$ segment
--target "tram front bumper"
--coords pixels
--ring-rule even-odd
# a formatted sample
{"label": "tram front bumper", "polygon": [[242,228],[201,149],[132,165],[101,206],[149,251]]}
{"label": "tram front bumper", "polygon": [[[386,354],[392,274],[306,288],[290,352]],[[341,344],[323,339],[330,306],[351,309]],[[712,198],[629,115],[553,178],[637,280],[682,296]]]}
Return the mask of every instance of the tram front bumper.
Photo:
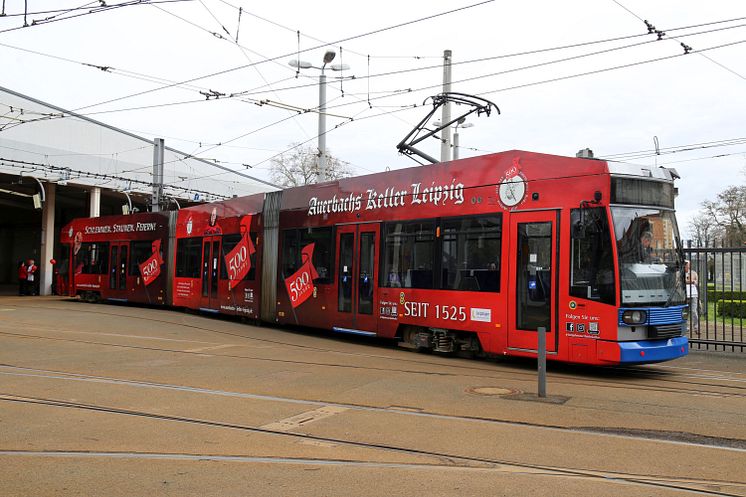
{"label": "tram front bumper", "polygon": [[662,362],[684,356],[688,354],[688,338],[682,336],[663,340],[648,340],[629,342],[619,342],[619,362],[623,364],[646,363]]}

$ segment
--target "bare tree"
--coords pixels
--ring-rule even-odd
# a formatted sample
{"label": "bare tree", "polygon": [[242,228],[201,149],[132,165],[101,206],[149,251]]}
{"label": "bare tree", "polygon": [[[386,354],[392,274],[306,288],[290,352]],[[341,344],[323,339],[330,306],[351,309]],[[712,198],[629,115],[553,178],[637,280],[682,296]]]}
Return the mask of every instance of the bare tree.
{"label": "bare tree", "polygon": [[706,212],[701,212],[691,220],[689,224],[690,232],[693,237],[693,242],[696,247],[713,247],[718,240],[722,239],[722,230],[720,227],[713,223],[711,218]]}
{"label": "bare tree", "polygon": [[[292,150],[271,160],[271,176],[274,183],[284,187],[293,187],[317,183],[318,165],[318,150],[310,146],[303,147],[298,144],[291,144]],[[352,171],[349,165],[330,155],[327,149],[326,172],[326,178],[330,181],[352,176]]]}
{"label": "bare tree", "polygon": [[703,208],[702,215],[706,216],[710,222],[719,228],[722,232],[722,246],[734,247],[743,246],[746,241],[746,185],[729,187],[717,195],[717,200],[713,201],[706,201],[702,203]]}

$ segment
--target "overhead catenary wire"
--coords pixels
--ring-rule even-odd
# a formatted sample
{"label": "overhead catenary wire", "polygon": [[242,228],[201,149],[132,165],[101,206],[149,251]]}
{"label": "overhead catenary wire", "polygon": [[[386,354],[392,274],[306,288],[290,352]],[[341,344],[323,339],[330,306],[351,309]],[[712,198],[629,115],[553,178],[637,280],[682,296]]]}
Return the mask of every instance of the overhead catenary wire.
{"label": "overhead catenary wire", "polygon": [[[110,179],[128,183],[138,184],[150,188],[155,183],[116,175],[92,172],[75,169],[65,166],[54,165],[8,158],[0,156],[0,167],[33,167],[39,170],[47,170],[52,173],[57,172],[71,172],[77,175],[76,178]],[[165,188],[177,190],[187,193],[192,192],[202,193],[212,196],[222,198],[227,198],[227,196],[199,189],[176,186],[172,184],[166,184]]]}
{"label": "overhead catenary wire", "polygon": [[[555,51],[559,51],[638,38],[649,36],[649,33],[638,33],[636,34],[595,40],[518,52],[482,57],[460,61],[452,61],[451,65],[456,66],[487,62],[488,61],[540,54]],[[356,76],[348,79],[360,80],[408,74],[421,71],[432,70],[442,70],[442,64],[435,64],[422,67],[397,70],[371,74],[369,70],[367,76]],[[689,29],[742,20],[746,20],[746,17],[740,17],[677,28],[671,28],[666,31]],[[713,33],[737,28],[746,27],[746,23],[738,25],[726,27],[681,35],[680,37]],[[291,90],[316,86],[316,82],[307,84],[278,89],[276,91]],[[236,95],[253,95],[251,91],[234,93]],[[636,44],[616,48],[617,50],[636,46]],[[651,43],[658,40],[652,40],[641,44]],[[597,53],[604,53],[604,50]]]}
{"label": "overhead catenary wire", "polygon": [[[590,71],[562,77],[514,86],[492,91],[479,93],[481,95],[517,89],[532,86],[584,76],[630,67],[669,59],[689,54],[684,53],[636,62],[602,69],[594,71]],[[742,40],[736,42],[728,43],[702,49],[698,49],[701,51],[713,50],[746,42],[746,40]],[[256,164],[260,165],[277,157],[282,154],[277,154]],[[283,152],[284,153],[297,147],[292,147]],[[339,127],[339,125],[334,128],[326,132],[330,132]],[[308,140],[296,146],[299,146],[306,143],[311,140]],[[374,115],[367,118],[376,117],[382,114]],[[427,90],[432,87],[426,87]]]}
{"label": "overhead catenary wire", "polygon": [[375,116],[370,116],[373,117],[377,117]]}
{"label": "overhead catenary wire", "polygon": [[[339,124],[330,129],[325,130],[327,134],[339,128],[344,125],[372,118],[382,117],[386,115],[393,114],[413,109],[419,106],[416,104],[413,106],[380,113],[368,116],[357,118],[353,121],[347,121]],[[259,162],[252,164],[252,167],[258,167],[280,156],[304,145],[312,141],[317,139],[317,137],[312,137],[302,142],[297,143]],[[222,172],[195,178],[198,180],[212,178],[226,174],[229,172]],[[361,112],[365,112],[369,109],[365,109]]]}
{"label": "overhead catenary wire", "polygon": [[5,17],[20,17],[26,15],[31,16],[35,15],[54,14],[66,13],[84,10],[90,10],[90,5],[94,4],[100,7],[100,1],[97,0],[89,2],[82,6],[56,9],[37,10],[32,12],[14,13],[5,13],[5,0],[3,0],[3,10],[0,16]]}
{"label": "overhead catenary wire", "polygon": [[[484,57],[462,61],[454,61],[453,65],[477,63],[504,58],[508,58],[574,48],[640,37],[649,35],[645,33],[605,39],[551,47],[528,51]],[[576,58],[585,57],[636,46],[638,44],[633,44],[546,62],[538,65],[531,65],[500,72],[483,75],[456,81],[456,83],[469,81],[538,67],[549,64],[572,60]],[[412,68],[404,70],[392,71],[353,78],[358,80],[396,75],[431,69],[440,69],[441,65],[433,65],[420,68]],[[89,115],[150,108],[157,108],[161,106],[200,102],[204,99],[198,99],[166,104],[156,104],[148,106],[130,107],[122,109],[89,112],[81,115]],[[0,43],[0,46],[25,51],[39,55],[98,68],[105,68],[111,72],[114,68],[95,65]],[[670,28],[666,31],[672,31],[719,24],[745,19],[744,17],[703,23],[679,28]],[[258,94],[258,89],[243,91],[228,95],[224,98],[246,97]],[[693,36],[746,26],[742,24],[737,26],[730,26],[718,29],[686,34],[682,36]],[[272,88],[272,92],[317,86],[316,82],[282,88]],[[440,85],[429,86],[415,89],[391,90],[390,95],[435,88]],[[150,77],[137,73],[130,73],[155,82],[165,82],[176,86],[176,82],[166,80],[162,78]],[[210,32],[205,28],[185,20],[198,28]],[[196,89],[206,90],[206,87],[192,87]],[[370,97],[367,102],[371,108]],[[126,75],[130,71],[123,71]],[[281,80],[272,84],[278,84]],[[285,81],[293,78],[286,78]],[[652,42],[648,41],[640,44]]]}
{"label": "overhead catenary wire", "polygon": [[121,3],[109,5],[105,4],[99,7],[90,9],[86,12],[76,14],[65,17],[61,17],[55,16],[54,18],[46,20],[33,20],[30,24],[24,22],[24,25],[0,30],[1,34],[27,28],[49,24],[55,22],[63,21],[84,16],[86,16],[130,6],[150,4],[161,3],[173,3],[190,2],[195,0],[132,0]]}
{"label": "overhead catenary wire", "polygon": [[[671,59],[685,55],[724,48],[742,43],[746,40],[738,41],[700,49],[691,52],[687,52],[645,60],[594,71],[589,71],[552,79],[485,92],[475,93],[477,95],[482,95],[531,86],[589,75],[597,74],[603,72]],[[655,40],[648,40],[619,47],[615,47],[553,60],[481,75],[461,79],[452,82],[452,84],[469,82],[496,76],[503,75],[525,70],[532,69],[607,53],[658,42]],[[440,88],[442,84],[435,84],[411,89],[410,92],[418,92]],[[391,97],[388,95],[370,98],[370,100],[378,100]],[[691,36],[712,32],[706,31],[684,35]],[[349,105],[349,102],[327,108],[336,108]],[[746,27],[745,23],[736,27]]]}
{"label": "overhead catenary wire", "polygon": [[[292,56],[295,52],[291,52],[269,58],[259,62],[237,66],[208,74],[191,78],[174,84],[166,85],[160,87],[142,91],[89,105],[75,109],[76,112],[82,110],[122,100],[156,92],[176,86],[230,73],[256,65],[268,62],[272,62]],[[412,20],[380,28],[360,34],[351,36],[332,42],[334,46],[354,39],[358,39],[429,20],[473,8],[494,2],[496,0],[483,0],[476,3],[460,7]],[[302,53],[323,48],[328,44],[323,44],[304,49],[300,52]]]}
{"label": "overhead catenary wire", "polygon": [[[246,58],[249,63],[253,63],[247,52],[250,52],[259,56],[259,57],[266,58],[265,56],[247,48],[234,41],[231,34],[207,5],[201,0],[199,0],[201,4],[229,37],[229,38],[220,37],[220,39],[224,40],[239,48],[242,55]],[[253,68],[272,93],[276,95],[276,93],[273,88],[273,84],[268,81],[257,65],[254,65]],[[308,132],[299,121],[295,120],[295,123],[302,133],[308,136]],[[209,32],[209,30],[178,16],[175,16],[195,27]],[[289,108],[293,106],[287,105],[289,112],[297,112],[297,109]],[[167,10],[161,8],[157,6],[155,7],[170,14]],[[216,35],[212,31],[211,34]]]}
{"label": "overhead catenary wire", "polygon": [[[300,45],[300,36],[301,36],[325,45],[331,45],[333,44],[313,36],[303,33],[299,30],[289,27],[277,22],[244,9],[242,6],[237,6],[225,0],[218,0],[222,3],[230,7],[239,11],[239,20],[241,12],[242,12],[255,18],[277,27],[298,35],[298,42]],[[373,55],[374,58],[399,59],[413,59],[417,60],[430,58],[435,59],[441,59],[443,56],[435,55],[430,56],[428,55]],[[351,53],[361,56],[365,56],[367,55],[347,48],[346,50]]]}
{"label": "overhead catenary wire", "polygon": [[746,137],[739,138],[696,143],[662,148],[657,150],[652,149],[616,154],[606,154],[599,157],[608,160],[632,160],[656,156],[657,155],[668,155],[676,153],[687,152],[704,149],[746,144]]}
{"label": "overhead catenary wire", "polygon": [[[697,52],[700,56],[742,79],[746,80],[746,76],[739,73],[719,62],[700,52]],[[635,17],[649,26],[651,25],[645,20],[628,8],[622,4],[617,0],[611,0],[616,4]],[[684,44],[680,42],[685,50],[691,50],[691,48]],[[669,38],[674,40],[679,41],[677,37],[669,36]],[[664,36],[668,34],[662,31]]]}
{"label": "overhead catenary wire", "polygon": [[591,71],[545,80],[492,90],[480,92],[476,95],[486,95],[544,84],[572,79],[585,76],[593,75],[616,70],[623,69],[666,60],[677,58],[691,54],[719,49],[746,43],[746,40],[741,40],[710,47],[700,49],[690,52],[671,55],[620,65],[610,67],[602,69]]}
{"label": "overhead catenary wire", "polygon": [[[490,93],[501,91],[505,91],[509,89],[513,89],[545,83],[553,81],[557,81],[563,79],[567,79],[571,77],[578,77],[578,75],[575,75],[562,78],[557,78],[550,80],[545,81],[536,83],[530,83],[526,85],[521,85],[514,87],[499,90],[495,90]],[[614,69],[615,68],[610,68],[598,71],[594,71],[581,74],[583,75],[592,74],[596,74],[596,73]],[[437,85],[429,87],[420,88],[411,91],[421,91],[427,89],[435,88]],[[481,77],[489,77],[495,74],[489,75],[478,76],[474,78],[468,78],[467,80],[477,79]],[[519,68],[506,71],[496,74],[502,74],[506,72],[511,72],[523,69],[524,68]],[[347,105],[351,105],[348,103],[337,106],[331,106],[328,108],[332,108]],[[174,105],[172,104],[160,104],[154,107],[169,105]],[[556,63],[559,61],[551,61],[542,64]],[[386,95],[382,97],[373,97],[374,101],[375,99],[388,97]],[[584,54],[575,57],[588,56],[591,54]],[[368,103],[369,107],[372,108],[372,104],[370,104],[370,97]],[[264,104],[271,105],[273,104],[269,102],[264,102]],[[100,111],[101,113],[110,112],[114,112],[112,111]],[[704,23],[710,25],[715,24],[720,22],[713,23]],[[528,68],[535,67],[536,65],[531,66],[525,66]],[[46,118],[60,117],[58,116],[51,116]],[[228,141],[230,142],[234,141],[238,138]],[[720,28],[723,29],[731,29],[730,28]],[[630,67],[628,65],[621,67]],[[653,59],[656,60],[664,60],[662,59]],[[567,59],[559,59],[562,60],[568,60]],[[639,62],[642,63],[648,63],[646,62]],[[596,55],[596,52],[592,53]],[[405,107],[409,109],[409,106]],[[212,150],[214,147],[208,150]],[[607,49],[610,50],[615,50],[613,49]],[[700,32],[696,34],[701,34]],[[633,36],[638,36],[637,34]],[[616,49],[621,49],[620,47]],[[192,102],[197,102],[196,100]],[[132,109],[137,109],[136,107]]]}
{"label": "overhead catenary wire", "polygon": [[[59,112],[63,112],[81,120],[130,136],[138,140],[149,142],[150,141],[109,125],[58,107],[48,104],[6,88],[0,86],[0,91],[16,97],[25,99],[36,104],[55,110]],[[264,184],[273,188],[277,188],[277,185],[259,178],[241,172],[233,171],[223,166],[206,161],[198,157],[188,156],[177,160],[182,161],[186,158],[192,159],[203,164],[226,171],[230,171],[237,175],[256,182]],[[184,155],[183,152],[166,147],[166,150],[177,155]]]}
{"label": "overhead catenary wire", "polygon": [[[633,63],[592,71],[566,76],[559,78],[552,78],[554,79],[530,83],[507,88],[480,93],[481,95],[497,92],[526,87],[556,81],[598,73],[617,69],[624,68],[647,63],[659,61],[681,56],[687,54],[678,54],[674,55],[641,61]],[[726,46],[731,46],[746,41],[746,40],[720,45],[703,49],[699,51],[712,50]],[[255,130],[235,138],[228,142],[234,141],[257,131]],[[368,116],[368,118],[375,117],[385,114],[378,114],[374,116]],[[263,163],[270,160],[276,156],[272,157],[261,162]],[[431,87],[425,87],[417,90],[427,89]],[[225,172],[236,172],[229,169]],[[211,150],[218,147],[213,147],[207,150]],[[302,143],[307,143],[310,139],[305,142]],[[261,129],[267,128],[265,126]],[[218,173],[219,175],[224,173]],[[204,153],[204,151],[199,153]]]}

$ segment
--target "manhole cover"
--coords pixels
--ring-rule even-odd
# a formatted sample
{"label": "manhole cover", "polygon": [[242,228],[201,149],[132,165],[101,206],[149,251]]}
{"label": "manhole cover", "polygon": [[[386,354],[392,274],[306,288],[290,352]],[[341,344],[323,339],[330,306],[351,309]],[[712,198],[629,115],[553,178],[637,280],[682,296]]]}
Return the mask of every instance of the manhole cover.
{"label": "manhole cover", "polygon": [[494,387],[487,386],[483,387],[472,387],[467,389],[466,391],[473,394],[485,396],[500,396],[513,395],[521,393],[521,390],[499,387]]}

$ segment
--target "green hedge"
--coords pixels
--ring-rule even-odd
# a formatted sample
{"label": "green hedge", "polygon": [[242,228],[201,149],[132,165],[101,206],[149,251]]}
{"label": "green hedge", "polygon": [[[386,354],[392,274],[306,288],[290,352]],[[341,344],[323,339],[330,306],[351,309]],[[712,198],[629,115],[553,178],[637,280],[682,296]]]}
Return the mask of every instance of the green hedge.
{"label": "green hedge", "polygon": [[719,300],[716,305],[718,315],[723,316],[729,316],[735,318],[746,318],[746,300]]}
{"label": "green hedge", "polygon": [[746,291],[715,290],[712,286],[708,285],[707,290],[707,298],[710,302],[722,300],[746,300]]}

